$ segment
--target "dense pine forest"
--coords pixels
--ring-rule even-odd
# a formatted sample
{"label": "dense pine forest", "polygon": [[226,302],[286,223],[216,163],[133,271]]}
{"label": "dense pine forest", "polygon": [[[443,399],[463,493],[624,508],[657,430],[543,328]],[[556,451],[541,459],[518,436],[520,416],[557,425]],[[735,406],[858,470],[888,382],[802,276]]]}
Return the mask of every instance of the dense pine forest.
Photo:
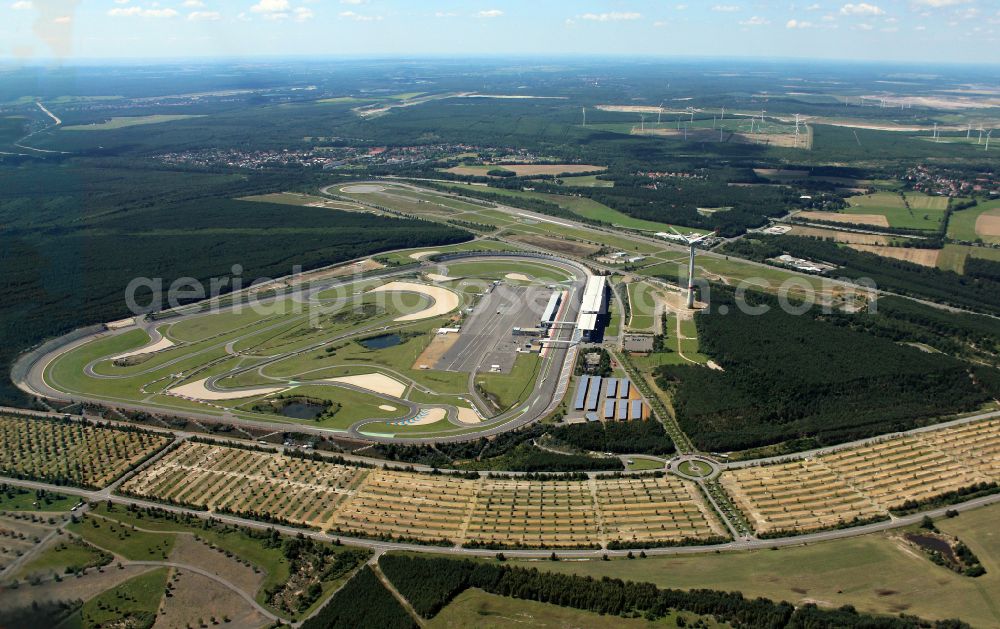
{"label": "dense pine forest", "polygon": [[[947,414],[973,410],[1000,394],[1000,371],[965,362],[944,354],[927,352],[823,320],[817,308],[800,317],[781,310],[775,297],[749,292],[747,303],[770,308],[763,314],[747,314],[737,307],[733,291],[722,286],[713,288],[713,310],[696,317],[701,350],[713,358],[725,371],[682,365],[661,366],[656,373],[660,387],[673,392],[673,403],[680,425],[700,449],[711,451],[739,450],[806,438],[812,439],[811,445],[826,445],[912,428]],[[730,308],[726,315],[717,311],[722,304]]]}

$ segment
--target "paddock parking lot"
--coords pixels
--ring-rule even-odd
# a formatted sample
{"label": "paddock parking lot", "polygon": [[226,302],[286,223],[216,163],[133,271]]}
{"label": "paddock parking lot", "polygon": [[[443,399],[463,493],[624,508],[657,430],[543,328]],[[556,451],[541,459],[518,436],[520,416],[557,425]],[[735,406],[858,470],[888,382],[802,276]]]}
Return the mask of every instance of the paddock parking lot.
{"label": "paddock parking lot", "polygon": [[473,312],[463,324],[461,333],[454,344],[437,363],[437,368],[450,371],[471,372],[481,364],[487,369],[492,365],[499,364],[503,373],[509,372],[516,357],[516,349],[529,341],[531,337],[512,336],[511,331],[514,327],[529,328],[537,327],[542,312],[552,291],[548,288],[536,286],[515,286],[500,282],[480,299]]}

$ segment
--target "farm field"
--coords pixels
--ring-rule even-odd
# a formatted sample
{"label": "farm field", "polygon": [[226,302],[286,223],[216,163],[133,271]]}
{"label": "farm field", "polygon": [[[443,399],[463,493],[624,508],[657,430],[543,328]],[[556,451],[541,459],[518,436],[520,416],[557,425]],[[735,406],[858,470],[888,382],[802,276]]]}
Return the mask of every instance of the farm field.
{"label": "farm field", "polygon": [[[724,534],[719,523],[710,515],[693,486],[674,477],[636,477],[582,481],[467,478],[380,469],[372,470],[222,446],[188,442],[134,477],[123,488],[127,493],[226,512],[254,514],[345,535],[450,544],[573,548],[594,546],[606,540],[624,543],[705,540]],[[148,544],[137,551],[146,553]]]}
{"label": "farm field", "polygon": [[719,480],[759,533],[774,535],[784,532],[801,532],[847,525],[854,521],[888,517],[890,511],[932,499],[945,493],[1000,480],[1000,420],[993,419],[914,434],[869,445],[848,448],[806,459],[777,464],[727,470]]}
{"label": "farm field", "polygon": [[930,619],[959,618],[975,627],[1000,624],[1000,550],[995,529],[996,518],[1000,516],[1000,504],[961,513],[958,518],[937,520],[940,530],[959,536],[980,558],[987,569],[987,574],[976,579],[965,577],[932,563],[903,544],[891,533],[870,535],[773,550],[718,554],[708,553],[689,556],[652,557],[641,560],[584,561],[532,562],[515,560],[517,565],[555,572],[653,582],[659,586],[685,589],[706,588],[727,591],[742,591],[746,597],[762,596],[775,600],[786,600],[796,605],[814,602],[823,607],[836,607],[850,603],[862,611],[891,615],[906,613]]}
{"label": "farm field", "polygon": [[171,442],[169,437],[140,430],[122,430],[98,427],[83,423],[35,418],[29,419],[0,415],[0,474],[13,477],[33,479],[52,483],[97,488],[105,486]]}
{"label": "farm field", "polygon": [[927,249],[896,247],[876,245],[860,244],[850,244],[849,247],[855,250],[875,254],[884,257],[906,261],[932,268],[937,267],[940,250],[936,249]]}
{"label": "farm field", "polygon": [[844,243],[870,245],[891,245],[890,238],[885,236],[842,231],[841,230],[818,228],[796,225],[789,231],[789,235],[812,237],[826,239],[832,239],[837,242]]}
{"label": "farm field", "polygon": [[904,196],[889,192],[878,192],[873,194],[849,197],[847,202],[852,206],[843,212],[848,215],[880,215],[885,217],[889,227],[925,230],[937,230],[943,218],[948,202],[947,197],[933,196],[916,193],[909,193]]}
{"label": "farm field", "polygon": [[980,202],[974,207],[956,211],[951,214],[947,234],[949,238],[970,242],[980,239],[988,243],[1000,243],[1000,201],[989,201],[987,202]]}
{"label": "farm field", "polygon": [[953,244],[949,243],[944,246],[938,258],[938,267],[944,270],[951,270],[959,273],[963,272],[966,261],[969,257],[976,257],[996,261],[1000,261],[1000,249],[992,248]]}

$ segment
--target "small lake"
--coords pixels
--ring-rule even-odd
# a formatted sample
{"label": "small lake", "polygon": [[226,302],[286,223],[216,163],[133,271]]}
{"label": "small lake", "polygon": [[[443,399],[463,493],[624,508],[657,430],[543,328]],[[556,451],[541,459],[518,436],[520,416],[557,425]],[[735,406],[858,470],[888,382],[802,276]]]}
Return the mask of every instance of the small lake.
{"label": "small lake", "polygon": [[294,402],[284,406],[281,410],[281,414],[286,417],[297,419],[309,420],[316,419],[325,411],[327,406],[305,402]]}
{"label": "small lake", "polygon": [[403,341],[398,334],[386,334],[359,341],[366,349],[373,350],[382,349],[398,345]]}

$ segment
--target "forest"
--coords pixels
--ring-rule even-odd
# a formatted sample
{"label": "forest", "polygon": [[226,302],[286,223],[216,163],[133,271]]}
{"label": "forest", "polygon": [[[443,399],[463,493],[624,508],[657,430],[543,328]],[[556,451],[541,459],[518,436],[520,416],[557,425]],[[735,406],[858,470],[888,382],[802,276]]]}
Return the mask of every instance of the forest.
{"label": "forest", "polygon": [[[699,448],[709,451],[739,450],[809,438],[807,445],[828,445],[929,424],[946,415],[973,410],[1000,395],[1000,371],[942,354],[928,352],[822,320],[819,308],[798,316],[781,310],[775,297],[749,291],[745,297],[750,306],[768,306],[768,312],[753,315],[738,307],[732,288],[713,287],[713,310],[695,317],[702,351],[713,358],[724,371],[684,365],[660,366],[656,372],[657,383],[671,394],[679,424]],[[720,304],[730,307],[726,315],[718,312]]]}
{"label": "forest", "polygon": [[417,627],[416,623],[398,601],[383,585],[370,566],[366,565],[331,597],[329,601],[314,615],[301,624],[302,629],[355,629],[359,627],[377,627],[381,629],[408,629]]}
{"label": "forest", "polygon": [[[879,289],[928,299],[977,312],[1000,314],[1000,282],[987,270],[976,276],[964,275],[842,247],[832,241],[800,236],[768,236],[753,234],[725,246],[723,251],[758,261],[763,261],[784,253],[811,260],[831,263],[840,267],[832,274],[852,280],[871,279]],[[991,267],[974,263],[974,270]]]}
{"label": "forest", "polygon": [[969,626],[956,620],[931,623],[909,616],[888,617],[860,613],[850,606],[833,609],[820,608],[811,603],[796,607],[785,601],[775,602],[764,598],[748,599],[739,592],[726,592],[704,589],[681,590],[656,588],[655,584],[548,572],[500,563],[409,555],[387,554],[379,558],[379,566],[394,586],[423,618],[432,618],[461,592],[469,588],[477,588],[493,594],[557,605],[611,616],[641,617],[649,621],[656,621],[672,611],[714,616],[718,622],[744,628],[793,629],[915,629],[919,627],[961,628]]}

